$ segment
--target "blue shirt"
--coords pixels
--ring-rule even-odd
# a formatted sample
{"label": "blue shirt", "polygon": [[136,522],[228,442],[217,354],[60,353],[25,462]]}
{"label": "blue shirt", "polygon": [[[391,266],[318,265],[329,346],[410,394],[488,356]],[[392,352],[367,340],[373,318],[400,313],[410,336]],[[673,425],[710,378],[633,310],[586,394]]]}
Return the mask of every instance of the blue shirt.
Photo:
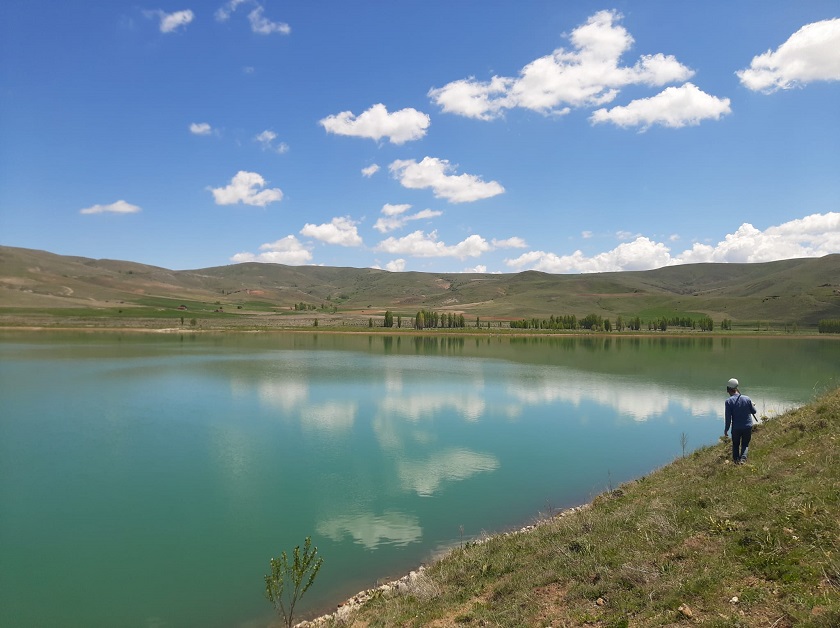
{"label": "blue shirt", "polygon": [[757,412],[754,404],[750,398],[737,392],[726,400],[725,405],[725,433],[729,430],[730,426],[734,429],[750,427],[753,423],[753,417]]}

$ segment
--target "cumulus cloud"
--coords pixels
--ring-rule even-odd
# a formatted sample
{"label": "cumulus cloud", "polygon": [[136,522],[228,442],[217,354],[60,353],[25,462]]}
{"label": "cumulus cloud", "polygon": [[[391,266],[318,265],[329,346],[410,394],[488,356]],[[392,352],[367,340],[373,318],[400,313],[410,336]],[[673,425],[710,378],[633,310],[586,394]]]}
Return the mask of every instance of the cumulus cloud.
{"label": "cumulus cloud", "polygon": [[282,191],[278,188],[261,189],[267,184],[263,177],[255,172],[239,171],[232,179],[230,184],[224,187],[216,188],[211,188],[216,204],[221,205],[229,205],[241,203],[247,205],[263,207],[273,202],[279,202],[283,196]]}
{"label": "cumulus cloud", "polygon": [[459,259],[464,259],[468,257],[477,257],[486,252],[492,250],[492,245],[479,235],[471,235],[461,242],[457,244],[449,246],[437,239],[437,233],[434,231],[426,235],[421,229],[401,238],[390,237],[380,243],[375,250],[393,254],[417,257],[453,257]]}
{"label": "cumulus cloud", "polygon": [[745,222],[733,234],[729,234],[714,246],[697,244],[677,257],[673,263],[728,262],[765,262],[792,258],[817,257],[840,252],[840,212],[830,212],[825,214],[814,214],[760,231],[750,224]]}
{"label": "cumulus cloud", "polygon": [[107,205],[98,204],[80,210],[80,214],[90,214],[111,213],[124,214],[137,213],[141,211],[140,207],[126,202],[125,200],[119,200],[115,202]]}
{"label": "cumulus cloud", "polygon": [[404,271],[406,264],[405,259],[400,258],[394,260],[390,262],[385,265],[385,269],[391,272],[400,272]]}
{"label": "cumulus cloud", "polygon": [[573,49],[558,48],[551,54],[537,59],[524,66],[516,78],[494,76],[491,80],[482,82],[472,78],[458,80],[429,91],[428,95],[445,112],[485,120],[497,118],[506,110],[519,107],[547,114],[565,115],[571,108],[601,106],[614,100],[621,88],[631,85],[660,86],[687,80],[695,73],[672,56],[662,54],[642,55],[632,67],[620,65],[621,56],[630,49],[635,40],[620,23],[622,16],[619,12],[606,10],[592,15],[586,23],[573,30],[569,37]]}
{"label": "cumulus cloud", "polygon": [[[673,256],[667,244],[639,236],[631,242],[625,242],[610,251],[587,257],[579,249],[568,256],[542,251],[532,251],[504,262],[514,270],[537,270],[552,273],[582,273],[645,270],[671,265],[691,263],[753,263],[795,258],[817,257],[840,252],[840,213],[831,212],[823,214],[814,214],[760,231],[747,222],[715,245],[696,243],[689,249]],[[668,240],[674,242],[674,235]]]}
{"label": "cumulus cloud", "polygon": [[376,164],[373,164],[369,166],[362,169],[361,172],[363,176],[369,178],[371,177],[380,170],[380,166]]}
{"label": "cumulus cloud", "polygon": [[403,227],[407,222],[432,218],[440,216],[444,213],[436,210],[427,209],[411,214],[406,214],[407,210],[412,206],[407,204],[397,205],[385,204],[380,212],[383,214],[374,225],[374,229],[382,233],[386,233]]}
{"label": "cumulus cloud", "polygon": [[237,263],[250,262],[275,263],[289,265],[303,265],[312,260],[312,254],[292,234],[274,242],[264,244],[259,247],[261,253],[257,254],[246,252],[238,253],[231,257],[230,261]]}
{"label": "cumulus cloud", "polygon": [[736,72],[742,84],[751,90],[771,93],[781,89],[788,89],[815,81],[840,81],[840,18],[834,18],[805,25],[774,51],[770,50],[753,58],[749,68]]}
{"label": "cumulus cloud", "polygon": [[199,135],[209,135],[214,131],[209,123],[190,123],[189,129],[192,134]]}
{"label": "cumulus cloud", "polygon": [[504,260],[507,265],[517,270],[536,270],[552,273],[585,273],[627,270],[644,270],[668,265],[670,261],[669,249],[663,244],[654,242],[643,236],[629,243],[623,243],[611,251],[599,254],[592,257],[586,257],[579,249],[570,255],[559,256],[553,253],[541,251],[532,251],[514,259]]}
{"label": "cumulus cloud", "polygon": [[393,176],[398,179],[403,186],[410,189],[420,189],[431,188],[436,198],[443,198],[453,203],[470,202],[492,197],[501,194],[505,191],[501,184],[495,181],[485,182],[479,177],[467,174],[455,175],[449,173],[455,169],[447,160],[435,158],[427,156],[419,163],[414,160],[396,160],[390,164],[389,169]]}
{"label": "cumulus cloud", "polygon": [[362,246],[362,239],[358,233],[356,223],[348,218],[344,217],[336,217],[329,223],[317,225],[307,223],[301,230],[300,234],[306,237],[310,237],[326,243],[349,247]]}
{"label": "cumulus cloud", "polygon": [[263,150],[270,150],[282,154],[288,152],[289,148],[288,145],[282,142],[275,144],[274,142],[278,137],[276,133],[270,130],[265,130],[259,134],[254,138],[261,146]]}
{"label": "cumulus cloud", "polygon": [[193,21],[194,17],[194,13],[190,10],[182,10],[171,13],[167,13],[161,10],[155,10],[153,11],[144,11],[146,17],[152,18],[157,17],[159,20],[159,30],[163,33],[171,33],[182,27],[184,27]]}
{"label": "cumulus cloud", "polygon": [[590,120],[593,124],[609,122],[624,128],[640,126],[643,131],[656,124],[670,128],[678,128],[690,125],[697,125],[702,121],[708,119],[718,120],[722,116],[731,113],[729,98],[718,98],[704,92],[690,82],[678,87],[668,87],[656,96],[635,100],[625,106],[617,106],[611,109],[601,108],[591,114]]}
{"label": "cumulus cloud", "polygon": [[358,116],[349,111],[345,111],[337,114],[328,116],[319,121],[327,132],[345,136],[368,138],[378,141],[384,137],[388,138],[391,143],[400,145],[408,141],[420,139],[425,135],[430,124],[430,116],[412,108],[403,109],[390,114],[382,103],[374,105]]}

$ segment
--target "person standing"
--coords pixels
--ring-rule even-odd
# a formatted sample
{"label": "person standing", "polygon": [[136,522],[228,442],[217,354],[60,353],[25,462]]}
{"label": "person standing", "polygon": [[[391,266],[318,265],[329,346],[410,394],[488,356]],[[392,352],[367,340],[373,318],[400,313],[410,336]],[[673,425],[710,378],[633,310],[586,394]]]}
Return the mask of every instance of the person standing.
{"label": "person standing", "polygon": [[738,379],[732,378],[727,383],[727,391],[730,396],[725,403],[725,423],[724,436],[728,436],[729,429],[732,428],[732,455],[734,464],[745,464],[756,413],[755,405],[749,397],[740,393]]}

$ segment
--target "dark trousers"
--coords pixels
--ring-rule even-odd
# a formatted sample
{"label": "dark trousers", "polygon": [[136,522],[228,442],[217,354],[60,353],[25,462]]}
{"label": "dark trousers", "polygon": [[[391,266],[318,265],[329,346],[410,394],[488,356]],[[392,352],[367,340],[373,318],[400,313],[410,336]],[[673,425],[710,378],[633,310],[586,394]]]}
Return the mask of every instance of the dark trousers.
{"label": "dark trousers", "polygon": [[735,428],[733,425],[732,430],[732,447],[733,461],[737,463],[740,462],[746,462],[749,444],[751,439],[752,430],[752,426],[740,428]]}

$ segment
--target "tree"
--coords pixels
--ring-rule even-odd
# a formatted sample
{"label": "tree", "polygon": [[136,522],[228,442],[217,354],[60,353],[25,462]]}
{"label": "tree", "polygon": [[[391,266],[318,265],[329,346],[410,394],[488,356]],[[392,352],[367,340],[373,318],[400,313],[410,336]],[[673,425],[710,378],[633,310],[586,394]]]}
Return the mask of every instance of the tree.
{"label": "tree", "polygon": [[282,616],[287,628],[292,628],[294,609],[297,601],[303,596],[313,583],[323,563],[323,558],[317,557],[317,547],[311,547],[311,537],[306,537],[302,556],[299,545],[293,549],[293,562],[289,563],[285,550],[279,558],[270,558],[271,575],[264,575],[266,588],[265,593],[266,598],[272,603],[277,613]]}
{"label": "tree", "polygon": [[390,310],[386,310],[384,317],[384,327],[388,328],[392,328],[394,323],[393,319],[393,315],[391,311]]}

